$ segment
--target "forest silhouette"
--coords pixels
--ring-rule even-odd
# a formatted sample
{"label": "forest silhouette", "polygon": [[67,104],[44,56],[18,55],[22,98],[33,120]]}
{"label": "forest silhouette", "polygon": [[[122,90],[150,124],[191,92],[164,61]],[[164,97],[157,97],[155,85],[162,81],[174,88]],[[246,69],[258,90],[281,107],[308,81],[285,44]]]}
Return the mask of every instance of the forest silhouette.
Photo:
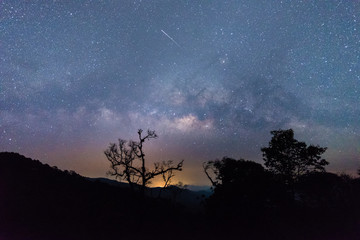
{"label": "forest silhouette", "polygon": [[[327,173],[325,168],[329,163],[321,156],[327,149],[323,147],[308,145],[295,139],[293,129],[273,131],[268,147],[262,147],[264,165],[248,160],[227,157],[203,163],[204,172],[212,186],[212,191],[207,193],[191,191],[183,187],[166,184],[164,189],[153,189],[147,186],[141,176],[163,175],[171,168],[181,171],[182,161],[177,165],[156,164],[153,170],[140,169],[131,176],[137,182],[122,183],[107,179],[92,179],[81,176],[73,171],[64,171],[25,157],[17,153],[0,152],[0,239],[169,239],[360,239],[360,178],[344,174]],[[137,147],[146,141],[139,130],[139,142],[129,141],[129,147],[136,151],[127,156],[129,160],[136,156],[144,159],[145,154]],[[112,170],[123,174],[121,179],[128,180],[130,172],[126,173],[126,165],[122,166],[123,172],[111,165]],[[147,136],[156,136],[155,132],[148,131]],[[106,156],[110,156],[111,147],[115,145],[110,145]]]}

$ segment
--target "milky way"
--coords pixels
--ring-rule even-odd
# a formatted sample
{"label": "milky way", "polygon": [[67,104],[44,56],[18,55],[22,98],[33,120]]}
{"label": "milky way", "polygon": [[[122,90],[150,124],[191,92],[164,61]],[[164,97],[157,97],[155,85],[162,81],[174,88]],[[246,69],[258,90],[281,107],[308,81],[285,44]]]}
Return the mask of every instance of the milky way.
{"label": "milky way", "polygon": [[190,184],[208,184],[201,170],[202,162],[226,156],[262,162],[260,147],[268,145],[271,130],[293,128],[297,139],[309,143],[329,147],[325,156],[330,163],[328,170],[354,172],[360,164],[360,1],[240,1],[71,1],[10,1],[0,1],[0,150],[17,152],[66,169],[72,169],[86,176],[105,176],[108,166],[103,152],[110,142],[116,142],[118,138],[135,139],[137,128],[157,130],[159,138],[146,144],[148,160],[185,160],[185,170],[177,179]]}

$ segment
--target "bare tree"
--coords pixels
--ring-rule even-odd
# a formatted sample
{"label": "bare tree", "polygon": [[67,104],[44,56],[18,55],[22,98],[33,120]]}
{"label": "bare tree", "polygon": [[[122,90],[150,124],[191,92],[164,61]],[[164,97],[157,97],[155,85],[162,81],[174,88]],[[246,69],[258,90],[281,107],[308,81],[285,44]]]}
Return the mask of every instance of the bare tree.
{"label": "bare tree", "polygon": [[[173,171],[173,169],[171,169],[168,171],[163,172],[162,177],[164,183],[163,187],[159,190],[158,197],[159,199],[161,196],[162,190],[165,189],[171,185],[172,179],[175,175]],[[162,166],[160,167],[164,169],[168,168],[172,168],[171,167],[173,163],[171,160],[170,160],[166,162],[164,160],[161,164]]]}
{"label": "bare tree", "polygon": [[132,190],[139,186],[142,194],[144,195],[146,186],[151,183],[152,179],[157,176],[162,175],[165,182],[165,187],[168,185],[170,180],[174,175],[173,171],[182,171],[183,160],[176,165],[171,161],[156,162],[152,171],[146,168],[145,156],[143,146],[145,140],[154,139],[158,137],[155,131],[148,130],[146,136],[142,136],[143,130],[139,128],[138,133],[139,141],[134,141],[130,140],[129,142],[119,138],[119,144],[111,143],[107,150],[103,151],[111,164],[110,167],[111,168],[108,174],[115,177],[128,182]]}

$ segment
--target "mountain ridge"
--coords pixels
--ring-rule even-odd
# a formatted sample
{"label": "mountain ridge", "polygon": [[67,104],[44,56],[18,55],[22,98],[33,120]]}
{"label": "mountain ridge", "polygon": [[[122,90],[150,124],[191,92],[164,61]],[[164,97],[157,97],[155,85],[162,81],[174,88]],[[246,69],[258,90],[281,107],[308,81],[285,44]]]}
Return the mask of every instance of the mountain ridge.
{"label": "mountain ridge", "polygon": [[184,218],[183,207],[166,199],[143,198],[138,194],[132,192],[126,188],[121,188],[98,181],[90,181],[86,178],[72,171],[60,170],[56,167],[51,167],[47,164],[43,164],[38,160],[31,159],[17,153],[0,152],[0,188],[1,192],[0,205],[0,239],[10,240],[19,239],[23,240],[38,239],[103,239],[118,236],[119,232],[126,238],[131,236],[132,239],[142,239],[146,233],[152,230],[159,231],[165,227],[169,230],[161,230],[167,232],[180,221]]}

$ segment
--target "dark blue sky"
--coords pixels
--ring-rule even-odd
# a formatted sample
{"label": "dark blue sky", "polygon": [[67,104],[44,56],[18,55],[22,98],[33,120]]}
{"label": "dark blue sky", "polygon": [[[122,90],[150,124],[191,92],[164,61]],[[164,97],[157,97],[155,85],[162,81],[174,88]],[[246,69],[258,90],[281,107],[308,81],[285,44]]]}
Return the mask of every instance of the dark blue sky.
{"label": "dark blue sky", "polygon": [[0,5],[0,151],[15,151],[65,169],[72,169],[86,176],[104,176],[108,166],[103,153],[109,142],[115,142],[118,138],[135,139],[137,128],[156,130],[160,138],[148,143],[146,150],[149,161],[160,160],[185,160],[185,168],[177,180],[192,184],[208,183],[201,170],[202,162],[226,156],[262,162],[260,147],[267,146],[271,130],[293,128],[297,140],[328,147],[325,156],[330,163],[328,170],[354,172],[360,164],[360,1],[297,1],[264,0],[260,1],[171,1],[7,1],[1,0]]}

